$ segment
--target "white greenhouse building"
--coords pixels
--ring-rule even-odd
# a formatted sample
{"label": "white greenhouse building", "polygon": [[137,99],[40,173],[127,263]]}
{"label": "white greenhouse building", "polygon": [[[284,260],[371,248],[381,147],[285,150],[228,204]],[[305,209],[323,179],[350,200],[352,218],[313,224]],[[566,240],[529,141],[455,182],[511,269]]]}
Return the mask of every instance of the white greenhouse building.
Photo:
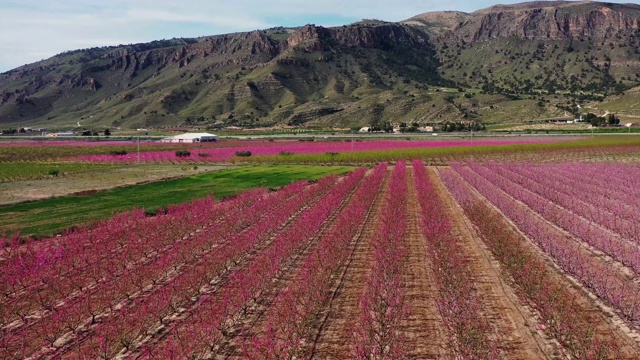
{"label": "white greenhouse building", "polygon": [[213,142],[218,141],[219,137],[217,135],[206,133],[184,133],[184,134],[168,137],[161,140],[161,142],[180,143],[194,143],[209,142]]}

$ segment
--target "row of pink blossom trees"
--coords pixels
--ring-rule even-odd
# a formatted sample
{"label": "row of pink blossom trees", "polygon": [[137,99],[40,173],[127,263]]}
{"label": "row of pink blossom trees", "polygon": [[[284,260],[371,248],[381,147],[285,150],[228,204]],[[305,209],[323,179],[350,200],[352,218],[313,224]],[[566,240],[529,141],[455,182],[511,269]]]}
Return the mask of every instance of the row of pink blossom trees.
{"label": "row of pink blossom trees", "polygon": [[[518,295],[538,312],[543,329],[560,342],[573,357],[579,359],[600,359],[619,358],[620,345],[607,333],[596,328],[598,316],[580,302],[566,280],[554,275],[540,255],[534,250],[522,234],[511,228],[501,213],[475,194],[459,174],[452,170],[444,170],[440,175],[443,181],[475,226],[484,242],[512,279],[513,287]],[[531,225],[526,225],[521,229],[532,236],[541,233],[526,231],[537,226],[544,229],[547,225],[532,219],[527,220],[527,213],[521,209],[510,206],[508,200],[499,194],[499,190],[492,188],[488,182],[474,181],[471,174],[465,174],[465,179],[470,179],[477,189],[486,196],[519,226],[529,221]],[[551,238],[535,238],[536,244],[543,244],[555,241]],[[516,211],[522,211],[521,216],[515,220],[512,216]],[[559,243],[558,248],[567,244]],[[550,249],[547,245],[542,249]],[[565,263],[559,258],[561,264]]]}
{"label": "row of pink blossom trees", "polygon": [[[301,206],[329,191],[337,181],[333,176],[306,189],[302,183],[294,184],[274,193],[268,193],[265,189],[252,191],[228,201],[215,203],[208,199],[170,208],[166,213],[148,219],[135,211],[132,216],[117,216],[94,227],[62,238],[46,240],[36,245],[24,247],[16,246],[10,251],[10,256],[2,265],[10,269],[18,263],[17,279],[35,279],[24,282],[6,297],[6,304],[14,310],[5,317],[9,323],[17,314],[21,320],[3,328],[4,349],[13,353],[28,354],[47,344],[51,350],[61,346],[61,338],[78,338],[78,342],[97,338],[94,334],[109,326],[103,323],[131,312],[128,306],[136,303],[136,298],[144,299],[145,307],[167,296],[147,296],[161,289],[175,289],[177,282],[198,291],[205,273],[212,273],[216,266],[209,266],[215,258],[222,265],[231,259],[223,256],[231,254],[220,249],[235,249],[234,235],[249,232],[253,227],[276,227],[296,212],[294,204]],[[171,293],[180,297],[185,293]]]}
{"label": "row of pink blossom trees", "polygon": [[[405,141],[392,140],[382,141],[359,141],[355,142],[327,141],[302,142],[298,141],[260,142],[237,142],[221,143],[214,148],[209,145],[202,145],[189,151],[189,155],[183,156],[177,156],[175,150],[169,151],[145,151],[141,153],[139,158],[141,162],[150,163],[196,163],[227,162],[233,158],[238,151],[249,152],[254,156],[270,156],[282,154],[314,154],[337,153],[361,151],[379,151],[399,149],[411,149],[434,148],[480,146],[493,146],[542,142],[538,139],[528,139],[515,141],[509,140],[493,141],[489,140],[469,141],[464,140],[454,141],[431,140],[425,141]],[[133,163],[138,161],[138,153],[131,153],[123,155],[90,155],[75,157],[69,160],[75,160],[93,162],[112,162]]]}
{"label": "row of pink blossom trees", "polygon": [[[182,241],[214,227],[220,233],[232,233],[251,224],[257,215],[297,194],[304,185],[297,183],[286,188],[277,194],[268,194],[265,188],[248,192],[230,201],[215,203],[210,198],[170,207],[166,214],[148,218],[141,209],[115,216],[92,227],[71,233],[63,237],[47,239],[22,246],[16,244],[6,250],[10,255],[0,266],[5,270],[0,278],[6,290],[1,303],[10,309],[9,316],[3,320],[4,325],[14,320],[17,315],[30,316],[30,310],[51,310],[54,303],[77,297],[89,290],[95,291],[125,273],[129,274],[137,268],[154,264],[162,256],[196,250],[195,243]],[[38,304],[34,304],[34,297],[38,299]]]}
{"label": "row of pink blossom trees", "polygon": [[470,267],[463,247],[452,232],[452,224],[444,210],[444,203],[438,195],[421,161],[417,160],[413,162],[415,184],[421,209],[420,218],[420,226],[427,243],[427,250],[430,255],[431,266],[437,288],[437,306],[445,325],[452,335],[451,346],[461,358],[486,359],[493,359],[500,357],[495,343],[489,340],[488,336],[493,330],[486,318],[481,317],[482,304],[477,293],[474,288],[474,275]]}
{"label": "row of pink blossom trees", "polygon": [[[185,204],[170,207],[166,213],[153,217],[146,217],[143,210],[136,210],[115,216],[92,227],[71,233],[63,237],[48,239],[21,246],[16,243],[4,250],[8,253],[7,259],[0,264],[4,271],[0,277],[4,290],[2,304],[9,308],[8,317],[3,318],[3,324],[13,321],[17,315],[27,324],[26,318],[35,310],[51,310],[55,303],[78,296],[84,292],[91,290],[96,291],[110,281],[143,265],[152,263],[179,244],[185,245],[182,239],[213,227],[226,232],[248,225],[253,219],[251,215],[259,214],[270,207],[273,201],[283,201],[299,191],[303,184],[296,184],[278,194],[269,196],[265,188],[249,192],[229,201],[215,203],[209,198]],[[238,210],[244,216],[236,217]]]}
{"label": "row of pink blossom trees", "polygon": [[[167,326],[175,314],[190,306],[194,300],[207,295],[211,290],[210,283],[232,272],[238,263],[249,253],[262,249],[268,240],[303,207],[334,188],[335,178],[328,178],[326,183],[331,185],[326,187],[324,180],[318,187],[312,187],[286,199],[281,205],[274,202],[274,209],[264,209],[259,213],[246,213],[253,221],[250,225],[237,231],[221,231],[222,236],[226,236],[226,241],[213,246],[197,256],[189,257],[189,261],[183,266],[184,270],[160,286],[155,287],[129,302],[123,312],[118,312],[113,316],[106,317],[101,327],[96,328],[87,342],[71,350],[71,354],[78,354],[82,357],[91,357],[99,354],[111,356],[122,350],[130,350],[133,345],[140,342],[146,336],[151,336],[158,328]],[[181,263],[173,261],[166,261],[174,268]],[[202,238],[209,241],[214,240],[210,235],[204,234]]]}
{"label": "row of pink blossom trees", "polygon": [[504,191],[499,187],[500,179],[488,175],[487,179],[468,167],[457,164],[453,167],[468,182],[497,207],[509,218],[545,252],[551,256],[564,270],[578,279],[598,296],[610,304],[630,321],[638,321],[640,317],[640,285],[628,279],[616,266],[616,264],[589,251],[582,242],[568,236],[564,231],[542,217],[526,205],[527,198],[533,195],[524,189],[512,189],[511,194]]}
{"label": "row of pink blossom trees", "polygon": [[358,314],[352,325],[352,339],[353,357],[357,359],[396,359],[403,358],[406,353],[405,342],[400,331],[400,323],[407,315],[409,310],[405,300],[402,281],[406,255],[402,240],[404,236],[407,210],[407,188],[406,165],[405,161],[400,161],[395,164],[388,190],[385,195],[384,203],[377,228],[372,239],[373,250],[371,268],[364,289],[360,295]]}
{"label": "row of pink blossom trees", "polygon": [[471,163],[470,167],[506,192],[520,200],[543,217],[564,229],[577,238],[582,240],[640,274],[640,243],[637,239],[623,237],[623,233],[630,234],[639,230],[638,224],[621,217],[620,213],[612,213],[606,209],[605,201],[582,189],[580,185],[576,184],[577,191],[570,191],[570,195],[562,192],[568,187],[560,180],[556,180],[550,172],[536,173],[526,173],[526,176],[514,173],[497,165],[487,167]]}
{"label": "row of pink blossom trees", "polygon": [[342,209],[329,229],[324,233],[316,246],[302,261],[300,269],[290,282],[288,287],[281,289],[269,308],[266,322],[268,327],[264,334],[256,334],[245,346],[249,358],[262,359],[299,359],[311,357],[319,324],[332,294],[331,289],[352,252],[350,245],[363,224],[376,196],[380,193],[382,183],[386,173],[387,163],[381,163],[374,169],[372,174],[367,177],[346,207]]}
{"label": "row of pink blossom trees", "polygon": [[[636,177],[634,181],[629,181],[628,173],[640,175],[638,168],[628,165],[622,168],[609,164],[590,164],[581,168],[568,167],[564,164],[558,165],[503,164],[488,164],[491,170],[523,186],[539,195],[588,220],[630,241],[640,245],[640,204],[638,188],[640,178]],[[617,171],[627,171],[618,175]],[[605,179],[599,178],[605,175]]]}
{"label": "row of pink blossom trees", "polygon": [[219,288],[200,296],[196,303],[186,309],[183,319],[173,324],[167,328],[168,335],[158,343],[151,343],[143,347],[142,354],[145,358],[173,358],[178,359],[196,357],[202,357],[215,352],[221,341],[227,337],[237,317],[245,314],[264,292],[273,286],[272,281],[287,269],[292,258],[310,245],[315,235],[321,228],[323,224],[344,202],[347,197],[361,182],[364,176],[365,170],[359,169],[340,181],[323,197],[309,206],[284,228],[270,237],[268,245],[256,253],[246,262],[227,275]]}

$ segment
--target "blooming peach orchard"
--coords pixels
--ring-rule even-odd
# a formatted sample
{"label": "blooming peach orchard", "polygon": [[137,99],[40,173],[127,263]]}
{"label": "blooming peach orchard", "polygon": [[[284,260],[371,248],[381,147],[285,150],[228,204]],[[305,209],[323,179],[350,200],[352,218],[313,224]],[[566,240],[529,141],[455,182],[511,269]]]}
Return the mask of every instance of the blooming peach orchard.
{"label": "blooming peach orchard", "polygon": [[296,182],[278,189],[255,189],[218,202],[210,197],[174,206],[149,217],[143,210],[134,210],[60,236],[21,243],[17,236],[5,236],[0,259],[0,354],[1,358],[126,359],[419,359],[431,358],[486,359],[640,359],[640,278],[640,166],[634,163],[576,162],[468,161],[433,167],[416,160],[378,163],[368,168],[361,167],[342,177],[330,176],[314,182]]}

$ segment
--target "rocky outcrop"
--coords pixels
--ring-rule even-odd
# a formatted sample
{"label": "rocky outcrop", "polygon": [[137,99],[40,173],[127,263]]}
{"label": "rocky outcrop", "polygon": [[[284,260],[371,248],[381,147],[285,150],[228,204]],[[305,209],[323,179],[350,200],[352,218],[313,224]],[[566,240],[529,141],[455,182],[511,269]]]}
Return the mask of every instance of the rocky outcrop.
{"label": "rocky outcrop", "polygon": [[387,49],[400,46],[421,47],[428,43],[428,39],[425,34],[413,31],[408,27],[395,24],[384,24],[386,25],[375,26],[353,27],[340,28],[332,29],[335,33],[334,37],[340,44],[352,47]]}
{"label": "rocky outcrop", "polygon": [[582,2],[578,3],[572,2],[534,2],[522,4],[518,6],[498,6],[473,13],[468,19],[451,30],[454,34],[468,42],[479,42],[498,38],[515,37],[530,40],[561,40],[590,38],[595,39],[607,39],[619,36],[627,36],[640,29],[640,6],[628,4],[624,5],[605,3]]}
{"label": "rocky outcrop", "polygon": [[289,48],[296,48],[307,52],[326,51],[336,50],[338,46],[344,46],[362,48],[377,48],[385,50],[393,47],[402,46],[409,46],[420,47],[428,44],[428,39],[425,33],[413,30],[410,27],[393,23],[387,23],[375,26],[363,25],[348,26],[332,28],[328,28],[312,25],[307,25],[290,36],[285,45]]}
{"label": "rocky outcrop", "polygon": [[301,29],[292,34],[286,41],[286,46],[289,48],[297,48],[308,52],[319,51],[325,51],[330,50],[330,45],[328,40],[331,39],[332,35],[330,30],[323,27],[312,25],[306,25]]}
{"label": "rocky outcrop", "polygon": [[452,30],[471,17],[471,15],[460,11],[443,11],[439,12],[431,12],[418,15],[401,22],[407,25],[422,25],[428,27],[428,32],[438,35]]}
{"label": "rocky outcrop", "polygon": [[74,76],[67,80],[67,83],[73,88],[81,88],[85,87],[92,91],[96,91],[100,86],[96,79],[84,73],[79,74]]}
{"label": "rocky outcrop", "polygon": [[319,108],[317,109],[301,112],[292,116],[287,125],[295,126],[304,124],[306,122],[312,121],[324,116],[330,115],[339,112],[343,111],[345,109],[331,108]]}

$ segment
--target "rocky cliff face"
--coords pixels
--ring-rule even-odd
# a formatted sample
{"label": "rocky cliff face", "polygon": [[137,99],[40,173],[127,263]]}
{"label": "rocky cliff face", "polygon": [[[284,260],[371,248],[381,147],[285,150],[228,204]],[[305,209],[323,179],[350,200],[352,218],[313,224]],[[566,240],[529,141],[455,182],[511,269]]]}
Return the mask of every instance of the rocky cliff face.
{"label": "rocky cliff face", "polygon": [[559,6],[551,7],[546,3],[539,2],[519,7],[500,7],[492,8],[475,13],[468,19],[454,28],[453,32],[467,41],[484,41],[497,38],[513,36],[529,40],[563,40],[577,38],[607,39],[612,37],[629,35],[638,30],[640,26],[640,6],[627,5],[623,7],[615,4],[599,3],[559,3]]}
{"label": "rocky cliff face", "polygon": [[302,28],[291,35],[286,42],[286,47],[301,49],[308,52],[321,51],[336,51],[339,46],[344,46],[356,48],[372,49],[376,48],[381,49],[386,49],[399,46],[409,46],[418,48],[422,48],[429,45],[428,38],[426,34],[406,26],[402,26],[397,24],[385,24],[374,26],[366,26],[356,25],[333,28],[326,28],[313,25],[307,25]]}
{"label": "rocky cliff face", "polygon": [[481,88],[487,91],[513,94],[552,93],[559,91],[575,93],[583,91],[605,95],[638,85],[640,67],[638,56],[640,52],[640,5],[603,3],[587,1],[536,1],[519,4],[495,6],[468,14],[451,12],[421,14],[404,22],[419,26],[432,35],[443,64],[440,70],[443,77],[467,87]]}

